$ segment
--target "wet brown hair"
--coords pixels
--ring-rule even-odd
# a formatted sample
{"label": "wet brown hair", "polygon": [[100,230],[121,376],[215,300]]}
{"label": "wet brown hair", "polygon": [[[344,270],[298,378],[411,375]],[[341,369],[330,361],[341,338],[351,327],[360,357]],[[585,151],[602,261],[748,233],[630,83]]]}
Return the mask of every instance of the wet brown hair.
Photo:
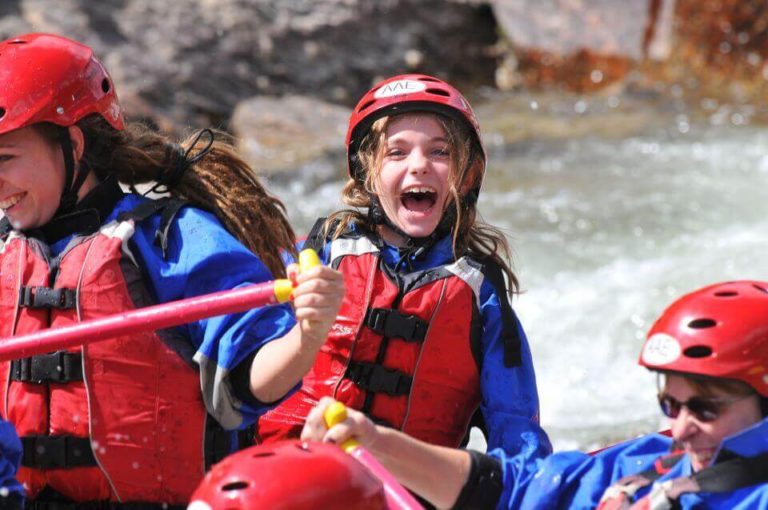
{"label": "wet brown hair", "polygon": [[[438,114],[423,112],[410,112],[399,115],[427,115],[433,117],[443,128],[451,148],[452,171],[449,177],[449,198],[445,206],[446,210],[453,208],[456,219],[452,232],[454,258],[469,255],[481,259],[490,259],[502,269],[508,282],[510,293],[518,293],[519,285],[518,280],[512,269],[512,253],[505,236],[500,230],[484,222],[478,213],[475,201],[461,200],[464,195],[480,186],[485,163],[481,148],[474,142],[468,127],[458,121]],[[346,209],[330,215],[325,225],[325,231],[337,239],[351,223],[373,232],[377,226],[369,224],[368,216],[358,209],[371,207],[375,192],[374,184],[379,174],[385,151],[387,129],[394,116],[388,116],[377,120],[362,141],[357,156],[365,175],[364,181],[349,178],[342,191],[342,202],[356,209]]]}
{"label": "wet brown hair", "polygon": [[[254,171],[237,153],[229,136],[217,131],[210,152],[189,167],[169,191],[172,196],[184,198],[193,205],[212,212],[237,239],[260,258],[275,277],[285,277],[285,268],[280,256],[280,249],[295,254],[295,234],[287,219],[285,208],[281,201],[269,193],[261,183]],[[163,175],[176,169],[184,150],[189,149],[195,138],[191,136],[177,144],[167,136],[140,123],[130,123],[123,132],[115,130],[100,116],[92,115],[76,123],[84,133],[85,149],[81,162],[87,165],[100,181],[114,173],[120,182],[131,186],[160,180]]]}

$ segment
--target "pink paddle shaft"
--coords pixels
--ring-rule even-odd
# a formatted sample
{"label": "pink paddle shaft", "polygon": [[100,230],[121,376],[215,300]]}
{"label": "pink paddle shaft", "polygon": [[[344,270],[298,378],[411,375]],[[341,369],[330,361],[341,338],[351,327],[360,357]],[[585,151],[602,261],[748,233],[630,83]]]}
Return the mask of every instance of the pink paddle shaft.
{"label": "pink paddle shaft", "polygon": [[357,446],[347,452],[355,458],[377,477],[382,482],[385,492],[385,497],[389,507],[393,510],[423,510],[423,506],[417,502],[415,498],[406,490],[400,484],[376,459],[373,455],[361,446]]}
{"label": "pink paddle shaft", "polygon": [[[423,510],[423,506],[419,504],[416,500],[376,458],[369,452],[354,438],[348,438],[340,446],[343,450],[355,458],[382,482],[388,507],[393,510]],[[326,427],[330,428],[342,422],[348,418],[347,406],[337,401],[332,403],[325,409],[323,417]]]}
{"label": "pink paddle shaft", "polygon": [[45,330],[35,333],[0,339],[0,361],[4,361],[37,355],[99,341],[118,336],[166,328],[209,317],[244,311],[255,307],[276,304],[278,300],[275,295],[276,286],[274,280],[236,289],[222,291],[138,309],[98,319],[84,321],[70,326]]}

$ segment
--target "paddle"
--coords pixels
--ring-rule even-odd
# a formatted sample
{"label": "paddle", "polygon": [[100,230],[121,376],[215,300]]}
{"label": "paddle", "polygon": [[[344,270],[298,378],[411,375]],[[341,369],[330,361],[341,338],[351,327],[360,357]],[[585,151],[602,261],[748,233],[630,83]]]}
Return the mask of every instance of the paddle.
{"label": "paddle", "polygon": [[[294,286],[289,279],[278,279],[235,289],[222,291],[142,308],[98,319],[88,320],[70,326],[48,329],[34,333],[0,339],[0,362],[37,355],[95,342],[123,335],[167,328],[209,317],[244,311],[252,308],[286,302],[289,299]],[[320,264],[317,254],[312,250],[303,250],[299,256],[300,272]]]}
{"label": "paddle", "polygon": [[[339,446],[355,458],[373,473],[382,483],[385,490],[385,497],[390,508],[406,510],[423,510],[423,506],[419,504],[416,500],[376,459],[373,455],[364,448],[354,439],[348,439]],[[325,410],[324,419],[327,427],[331,427],[347,419],[347,411],[345,405],[339,402],[334,402]]]}

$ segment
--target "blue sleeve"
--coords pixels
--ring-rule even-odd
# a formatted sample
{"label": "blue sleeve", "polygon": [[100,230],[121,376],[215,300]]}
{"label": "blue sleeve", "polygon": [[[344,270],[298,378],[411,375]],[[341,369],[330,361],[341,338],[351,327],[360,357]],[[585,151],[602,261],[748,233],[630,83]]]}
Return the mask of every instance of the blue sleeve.
{"label": "blue sleeve", "polygon": [[[482,396],[481,408],[487,429],[488,450],[503,448],[510,456],[521,452],[529,458],[541,457],[551,453],[551,443],[539,423],[539,403],[535,376],[530,349],[522,327],[505,300],[501,303],[494,286],[485,280],[480,291],[480,311],[483,323],[483,335],[481,341],[481,363],[480,384]],[[508,367],[504,365],[505,333],[502,326],[506,322],[516,327],[520,340],[521,362],[519,366]],[[504,313],[511,315],[506,321],[501,319]]]}
{"label": "blue sleeve", "polygon": [[[15,508],[10,504],[6,505],[5,501],[13,501],[22,504],[25,493],[23,486],[14,478],[17,472],[21,461],[22,450],[22,446],[17,434],[13,425],[4,420],[0,420],[0,508]],[[5,500],[2,498],[14,498]]]}
{"label": "blue sleeve", "polygon": [[[168,250],[166,258],[154,241],[160,218],[156,215],[139,225],[132,243],[138,250],[158,301],[162,303],[272,280],[272,275],[259,258],[247,249],[228,232],[213,215],[195,208],[187,207],[181,210],[169,229]],[[180,328],[192,344],[195,361],[199,364],[203,397],[209,412],[227,429],[241,428],[255,421],[269,407],[255,401],[243,402],[234,395],[228,375],[235,366],[266,343],[283,336],[295,325],[295,318],[289,304],[250,309],[243,313],[235,313],[194,321]]]}
{"label": "blue sleeve", "polygon": [[504,490],[497,509],[591,509],[596,508],[606,489],[620,479],[631,474],[636,474],[649,468],[658,457],[669,452],[670,440],[664,436],[652,435],[620,444],[602,451],[595,455],[590,455],[580,452],[560,452],[545,458],[530,460],[521,455],[510,455],[501,448],[488,453],[502,464]]}

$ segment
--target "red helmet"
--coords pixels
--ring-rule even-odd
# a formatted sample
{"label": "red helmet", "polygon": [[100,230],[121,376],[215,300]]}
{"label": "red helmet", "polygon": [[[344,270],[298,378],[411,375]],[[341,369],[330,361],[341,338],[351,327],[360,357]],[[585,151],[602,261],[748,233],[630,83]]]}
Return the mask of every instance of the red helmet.
{"label": "red helmet", "polygon": [[683,296],[666,309],[652,327],[641,353],[639,364],[653,370],[671,371],[740,380],[748,384],[762,396],[768,397],[768,282],[752,281],[736,281],[712,285]]}
{"label": "red helmet", "polygon": [[248,509],[300,510],[319,509],[383,510],[387,508],[384,490],[381,482],[362,465],[335,445],[322,443],[309,443],[297,441],[284,441],[271,444],[256,446],[231,455],[213,467],[193,494],[188,510],[225,509],[229,510]]}
{"label": "red helmet", "polygon": [[48,34],[27,34],[0,42],[0,134],[42,122],[48,122],[63,126],[70,126],[89,114],[96,113],[105,118],[115,129],[122,130],[124,126],[121,110],[111,79],[103,66],[93,55],[92,48],[60,36]]}
{"label": "red helmet", "polygon": [[466,125],[470,130],[484,160],[488,160],[481,140],[479,124],[469,103],[459,91],[444,81],[431,76],[420,74],[406,74],[389,78],[377,84],[364,95],[352,112],[346,137],[349,176],[355,179],[361,179],[361,169],[356,159],[360,144],[375,121],[389,115],[417,111],[425,111],[445,115]]}

